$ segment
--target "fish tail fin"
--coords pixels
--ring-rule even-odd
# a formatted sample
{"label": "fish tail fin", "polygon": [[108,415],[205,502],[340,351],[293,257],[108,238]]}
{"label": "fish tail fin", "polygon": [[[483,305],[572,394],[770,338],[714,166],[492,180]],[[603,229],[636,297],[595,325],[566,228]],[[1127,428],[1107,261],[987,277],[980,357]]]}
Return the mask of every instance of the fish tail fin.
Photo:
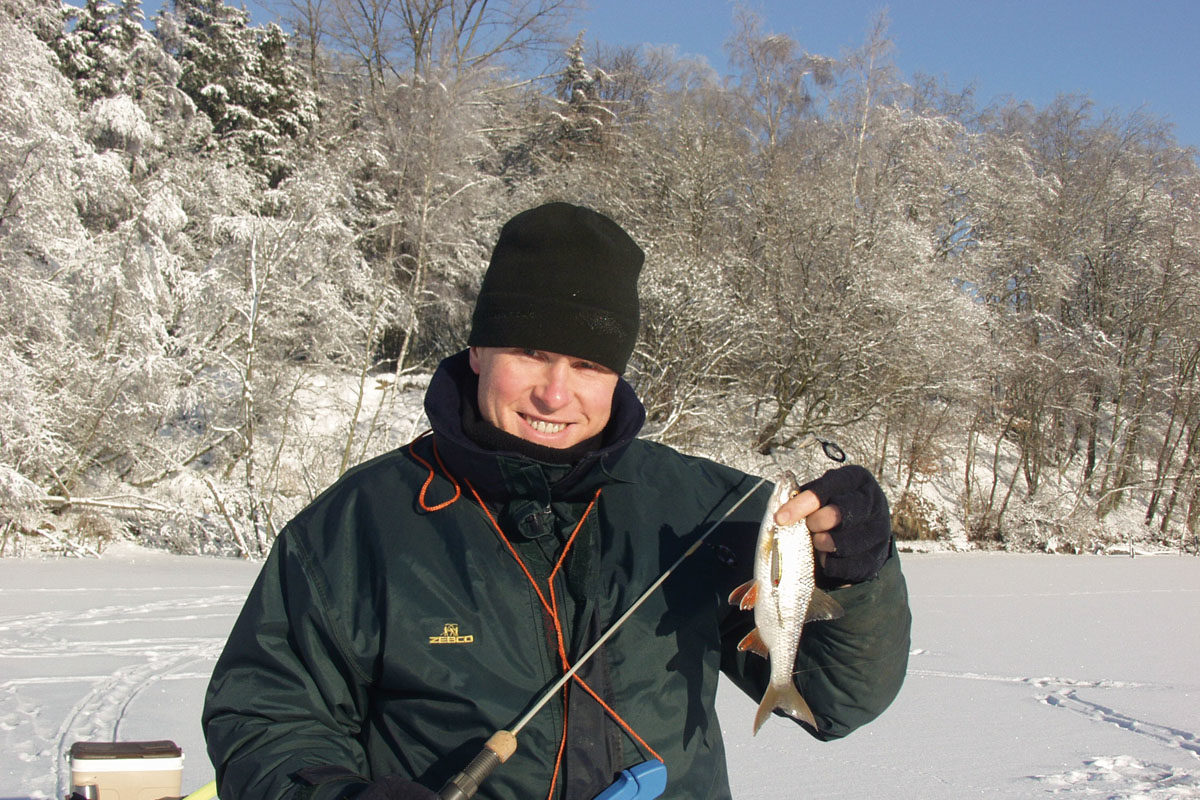
{"label": "fish tail fin", "polygon": [[815,718],[809,706],[793,683],[789,682],[783,685],[769,684],[759,704],[754,721],[754,733],[756,734],[766,720],[776,708],[816,729]]}

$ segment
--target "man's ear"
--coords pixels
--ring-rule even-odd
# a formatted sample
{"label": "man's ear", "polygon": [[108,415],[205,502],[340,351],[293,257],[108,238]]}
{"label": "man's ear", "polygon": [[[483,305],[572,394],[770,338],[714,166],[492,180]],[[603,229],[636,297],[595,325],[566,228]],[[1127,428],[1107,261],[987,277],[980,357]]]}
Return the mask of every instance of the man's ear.
{"label": "man's ear", "polygon": [[476,375],[480,374],[480,365],[479,361],[478,348],[472,345],[469,349],[469,362],[471,368]]}

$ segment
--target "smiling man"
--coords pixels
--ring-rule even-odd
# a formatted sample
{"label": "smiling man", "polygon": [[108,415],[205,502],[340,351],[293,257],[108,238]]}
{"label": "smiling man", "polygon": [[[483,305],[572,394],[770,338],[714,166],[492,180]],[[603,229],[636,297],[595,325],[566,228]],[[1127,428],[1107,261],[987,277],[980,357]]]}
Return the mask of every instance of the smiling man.
{"label": "smiling man", "polygon": [[[770,680],[767,660],[737,647],[754,626],[753,616],[730,607],[725,598],[752,575],[757,528],[770,492],[761,487],[693,551],[693,544],[757,484],[754,476],[638,438],[646,412],[623,374],[634,349],[639,321],[637,283],[644,253],[615,221],[588,208],[556,202],[518,214],[502,228],[476,303],[467,349],[442,361],[424,399],[432,434],[350,470],[281,532],[214,671],[203,716],[209,747],[224,800],[430,800],[496,730],[508,728],[685,552],[689,557],[522,730],[517,752],[485,781],[476,796],[493,800],[592,800],[634,765],[664,763],[668,778],[662,797],[680,800],[730,800],[715,695],[719,672],[758,700]],[[795,666],[795,683],[815,715],[804,727],[820,741],[844,736],[882,712],[901,687],[907,659],[910,616],[884,494],[868,471],[851,465],[821,475],[784,506],[777,519],[804,517],[823,556],[815,578],[847,612],[842,618],[806,627]]]}
{"label": "smiling man", "polygon": [[609,418],[614,391],[618,380],[617,373],[595,362],[546,351],[521,348],[471,347],[469,353],[470,367],[479,377],[478,401],[481,413],[488,423],[504,432],[538,445],[564,451],[596,442]]}
{"label": "smiling man", "polygon": [[479,376],[478,405],[484,421],[515,438],[506,444],[528,450],[527,444],[557,451],[531,450],[530,454],[559,462],[575,461],[597,442],[612,413],[614,392],[636,342],[640,307],[635,283],[645,258],[641,250],[617,223],[588,209],[557,203],[524,212],[503,226],[477,299],[469,338],[471,370]]}

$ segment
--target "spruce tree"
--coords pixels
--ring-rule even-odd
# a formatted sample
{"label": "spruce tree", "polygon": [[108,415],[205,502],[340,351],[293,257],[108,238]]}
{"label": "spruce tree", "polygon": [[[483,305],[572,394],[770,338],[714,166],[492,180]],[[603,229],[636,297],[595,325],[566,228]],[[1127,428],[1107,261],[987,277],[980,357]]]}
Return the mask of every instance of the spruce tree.
{"label": "spruce tree", "polygon": [[58,56],[61,70],[65,76],[72,80],[77,94],[81,99],[88,101],[115,94],[115,84],[120,82],[120,52],[110,23],[119,9],[108,0],[87,0],[82,8],[63,5],[64,33],[52,44]]}
{"label": "spruce tree", "polygon": [[215,135],[242,151],[251,165],[275,184],[286,175],[285,153],[289,139],[299,136],[316,124],[315,97],[305,84],[303,73],[290,62],[285,34],[274,24],[263,29],[249,26],[248,12],[229,6],[219,0],[175,0],[173,13],[160,18],[157,30],[166,50],[181,64],[179,86],[212,121]]}
{"label": "spruce tree", "polygon": [[87,104],[101,98],[109,98],[125,94],[141,100],[141,88],[150,78],[150,73],[159,71],[160,54],[157,46],[143,25],[144,19],[140,0],[86,0],[82,8],[64,4],[61,8],[62,27],[47,40],[57,57],[60,71],[72,81],[76,95]]}

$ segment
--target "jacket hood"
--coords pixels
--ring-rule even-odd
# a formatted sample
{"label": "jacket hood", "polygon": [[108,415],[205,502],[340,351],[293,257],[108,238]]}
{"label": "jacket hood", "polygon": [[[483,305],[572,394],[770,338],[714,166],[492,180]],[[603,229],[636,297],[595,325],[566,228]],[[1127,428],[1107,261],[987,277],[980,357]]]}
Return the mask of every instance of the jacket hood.
{"label": "jacket hood", "polygon": [[571,465],[551,464],[516,451],[490,450],[475,442],[464,430],[463,417],[476,402],[478,378],[470,366],[468,352],[464,350],[443,360],[432,378],[425,397],[425,410],[435,435],[439,453],[455,477],[467,478],[483,497],[490,500],[524,497],[546,504],[552,501],[578,499],[593,492],[597,485],[612,480],[628,480],[620,475],[619,464],[621,456],[640,431],[645,421],[645,409],[632,388],[623,378],[619,378],[614,392],[612,414],[601,436],[600,445]]}

